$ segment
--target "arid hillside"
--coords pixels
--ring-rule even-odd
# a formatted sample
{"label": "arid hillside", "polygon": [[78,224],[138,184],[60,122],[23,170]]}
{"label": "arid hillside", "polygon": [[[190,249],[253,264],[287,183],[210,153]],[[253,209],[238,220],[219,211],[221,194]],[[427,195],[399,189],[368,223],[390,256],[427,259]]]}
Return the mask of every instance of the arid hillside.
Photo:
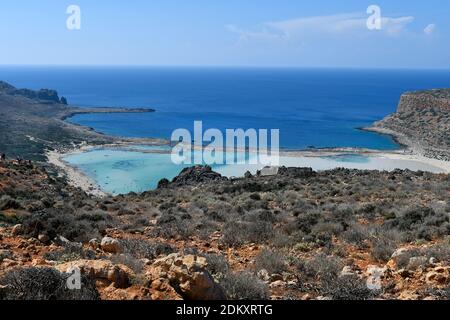
{"label": "arid hillside", "polygon": [[4,153],[11,158],[19,157],[30,160],[46,161],[45,150],[56,148],[66,148],[83,143],[88,143],[93,145],[133,140],[107,136],[96,132],[90,129],[63,121],[69,116],[80,113],[106,113],[129,112],[152,112],[152,109],[97,108],[78,108],[67,105],[67,100],[59,97],[57,92],[53,90],[43,89],[39,91],[24,89],[18,89],[0,80],[0,153]]}
{"label": "arid hillside", "polygon": [[[247,176],[241,179],[228,180],[213,172],[207,167],[196,167],[185,170],[172,182],[162,181],[156,191],[96,199],[70,186],[38,164],[16,164],[8,162],[0,164],[0,294],[3,299],[257,299],[450,299],[450,203],[450,176],[408,171],[383,172],[336,169],[332,171],[314,172],[310,169],[282,168],[276,176]],[[69,290],[65,287],[66,271],[75,265],[83,274],[82,290]]]}

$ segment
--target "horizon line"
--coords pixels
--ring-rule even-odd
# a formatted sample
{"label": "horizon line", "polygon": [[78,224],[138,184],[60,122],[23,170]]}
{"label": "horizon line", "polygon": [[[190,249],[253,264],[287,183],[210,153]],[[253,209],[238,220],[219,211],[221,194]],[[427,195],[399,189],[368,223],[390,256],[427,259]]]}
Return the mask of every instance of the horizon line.
{"label": "horizon line", "polygon": [[89,67],[94,68],[181,68],[190,69],[195,68],[214,69],[330,69],[363,70],[411,70],[450,71],[450,67],[445,67],[441,68],[435,67],[384,67],[362,66],[294,66],[296,65],[288,66],[266,65],[171,65],[131,64],[55,64],[0,64],[0,68],[7,67],[53,67],[55,68],[60,67],[77,68],[75,67],[85,68]]}

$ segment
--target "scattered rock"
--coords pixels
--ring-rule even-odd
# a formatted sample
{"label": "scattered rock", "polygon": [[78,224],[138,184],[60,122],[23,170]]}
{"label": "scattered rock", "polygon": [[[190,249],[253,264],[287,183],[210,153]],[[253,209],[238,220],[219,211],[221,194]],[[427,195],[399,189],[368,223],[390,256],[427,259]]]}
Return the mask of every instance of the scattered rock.
{"label": "scattered rock", "polygon": [[185,256],[175,253],[157,260],[153,264],[154,270],[151,276],[155,278],[160,278],[164,276],[168,278],[169,282],[172,286],[183,298],[191,300],[225,300],[226,298],[225,294],[220,286],[216,283],[214,281],[212,277],[206,269],[207,264],[205,258],[192,255],[187,255]]}
{"label": "scattered rock", "polygon": [[282,275],[278,274],[273,274],[271,275],[270,276],[270,281],[272,282],[279,281],[283,281],[284,279]]}
{"label": "scattered rock", "polygon": [[312,298],[313,298],[311,294],[306,294],[302,296],[302,300],[312,300]]}
{"label": "scattered rock", "polygon": [[421,257],[413,257],[409,259],[409,262],[407,268],[410,270],[415,270],[419,268],[420,267],[425,267],[428,263],[428,258],[424,256],[419,256]]}
{"label": "scattered rock", "polygon": [[44,244],[48,244],[50,240],[50,238],[45,234],[39,234],[38,236],[38,240],[42,243]]}
{"label": "scattered rock", "polygon": [[21,224],[19,224],[15,225],[12,229],[12,235],[15,236],[20,235],[22,233],[23,229]]}
{"label": "scattered rock", "polygon": [[270,289],[271,288],[283,287],[287,284],[285,282],[281,280],[276,280],[278,281],[275,281],[269,284]]}
{"label": "scattered rock", "polygon": [[352,267],[348,266],[344,266],[340,274],[341,277],[348,276],[353,276],[355,274],[352,269]]}
{"label": "scattered rock", "polygon": [[32,260],[32,266],[40,266],[47,265],[47,263],[45,259],[41,258],[37,258]]}
{"label": "scattered rock", "polygon": [[98,240],[99,239],[94,238],[89,241],[89,247],[94,250],[98,249],[100,248],[100,244]]}
{"label": "scattered rock", "polygon": [[396,250],[394,250],[396,251],[392,254],[391,259],[398,260],[398,258],[407,254],[409,250],[408,248],[400,248]]}
{"label": "scattered rock", "polygon": [[58,235],[54,240],[55,243],[60,246],[75,246],[82,247],[82,244],[80,243],[72,242],[66,238],[62,236]]}
{"label": "scattered rock", "polygon": [[450,283],[450,279],[448,269],[447,269],[443,267],[439,267],[435,268],[426,274],[425,279],[426,283],[429,284],[445,285],[449,283]]}
{"label": "scattered rock", "polygon": [[160,278],[152,281],[151,286],[151,299],[154,300],[166,300],[169,298],[172,300],[182,300],[182,298],[169,283],[168,279]]}
{"label": "scattered rock", "polygon": [[395,260],[394,259],[390,259],[386,264],[386,267],[391,270],[395,270],[397,268],[397,264]]}
{"label": "scattered rock", "polygon": [[387,266],[382,268],[374,265],[369,265],[367,268],[366,272],[366,276],[376,277],[380,277],[381,278],[385,277],[388,270]]}
{"label": "scattered rock", "polygon": [[121,244],[119,240],[106,236],[101,241],[101,248],[106,252],[115,254],[120,253],[121,253],[123,249]]}
{"label": "scattered rock", "polygon": [[290,281],[289,282],[288,280],[287,285],[291,287],[295,287],[298,286],[298,282],[293,280]]}
{"label": "scattered rock", "polygon": [[105,280],[109,282],[114,284],[114,287],[119,288],[126,288],[130,286],[130,279],[133,273],[128,267],[121,265],[114,265],[111,261],[105,260],[78,260],[58,265],[57,268],[60,272],[66,272],[71,268],[79,268],[80,272],[89,276],[96,280]]}
{"label": "scattered rock", "polygon": [[261,269],[261,270],[257,272],[257,277],[262,280],[262,281],[267,282],[270,280],[270,276],[267,271],[266,269]]}

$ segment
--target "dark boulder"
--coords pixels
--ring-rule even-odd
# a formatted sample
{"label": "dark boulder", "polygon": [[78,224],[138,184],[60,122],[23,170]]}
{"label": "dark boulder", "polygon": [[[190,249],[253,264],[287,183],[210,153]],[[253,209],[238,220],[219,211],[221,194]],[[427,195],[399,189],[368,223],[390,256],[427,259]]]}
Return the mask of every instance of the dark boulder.
{"label": "dark boulder", "polygon": [[186,185],[214,181],[224,181],[228,179],[216,172],[214,172],[210,166],[195,166],[183,169],[179,175],[172,180],[172,184],[179,185]]}
{"label": "dark boulder", "polygon": [[167,188],[170,182],[168,179],[165,178],[161,179],[158,183],[157,189],[158,187],[158,189]]}

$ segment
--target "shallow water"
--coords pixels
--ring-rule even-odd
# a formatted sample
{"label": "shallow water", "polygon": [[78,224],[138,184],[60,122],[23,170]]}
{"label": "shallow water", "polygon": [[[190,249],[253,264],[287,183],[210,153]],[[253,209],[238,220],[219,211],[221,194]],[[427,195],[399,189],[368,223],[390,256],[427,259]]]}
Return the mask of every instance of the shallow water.
{"label": "shallow water", "polygon": [[[95,149],[87,152],[69,155],[64,158],[66,162],[78,168],[90,177],[105,191],[112,194],[123,194],[131,192],[140,192],[156,188],[159,181],[164,178],[171,179],[178,175],[180,171],[189,165],[177,165],[172,163],[170,153],[153,153],[134,151],[127,151],[116,149]],[[438,168],[416,161],[396,160],[380,157],[357,155],[350,155],[346,155],[326,157],[300,157],[280,156],[280,165],[296,167],[311,167],[315,170],[326,170],[340,167],[358,169],[393,170],[397,168],[438,172],[442,171]],[[234,165],[216,165],[212,166],[214,170],[228,177],[236,177],[243,176],[247,170],[254,173],[263,167],[262,165],[236,164]],[[161,147],[151,147],[143,146],[142,149],[146,151],[160,151]],[[238,154],[238,158],[243,159],[245,154]]]}

